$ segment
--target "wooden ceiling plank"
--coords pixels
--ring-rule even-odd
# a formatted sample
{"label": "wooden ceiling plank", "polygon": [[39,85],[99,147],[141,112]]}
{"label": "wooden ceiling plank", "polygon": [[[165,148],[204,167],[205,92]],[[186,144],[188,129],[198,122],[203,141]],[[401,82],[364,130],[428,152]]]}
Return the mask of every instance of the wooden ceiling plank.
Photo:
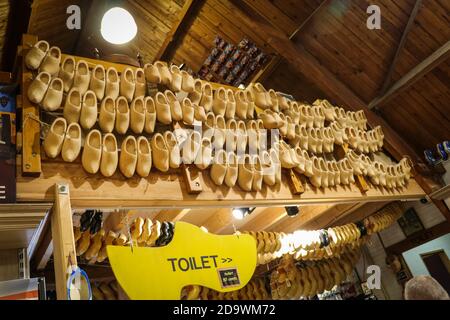
{"label": "wooden ceiling plank", "polygon": [[286,216],[271,226],[268,230],[272,231],[287,232],[291,232],[303,228],[304,224],[322,214],[329,212],[336,206],[330,203],[329,205],[324,205],[302,206],[299,207],[300,211],[296,216],[292,217]]}
{"label": "wooden ceiling plank", "polygon": [[[50,219],[46,219],[46,223],[43,226],[40,237],[37,241],[36,248],[33,254],[30,258],[30,266],[32,270],[44,270],[53,252],[52,234],[51,232]],[[52,214],[50,211],[49,216]]]}
{"label": "wooden ceiling plank", "polygon": [[211,217],[206,220],[203,224],[203,225],[209,232],[217,234],[220,234],[222,230],[228,226],[228,225],[232,224],[234,219],[231,212],[232,208],[222,208],[213,213]]}
{"label": "wooden ceiling plank", "polygon": [[366,203],[359,207],[352,210],[346,212],[340,216],[336,217],[329,226],[336,225],[343,225],[348,223],[355,222],[359,221],[381,209],[381,208],[385,206],[390,202],[369,202],[371,203]]}
{"label": "wooden ceiling plank", "polygon": [[409,33],[413,25],[413,23],[416,17],[422,2],[421,0],[416,0],[413,8],[411,12],[406,25],[403,32],[399,43],[387,73],[380,93],[383,94],[386,92],[391,82],[392,78],[393,71],[395,70],[398,60],[406,42]]}
{"label": "wooden ceiling plank", "polygon": [[203,3],[203,0],[186,0],[185,4],[179,12],[175,21],[171,29],[167,35],[163,43],[155,57],[155,61],[158,60],[162,60],[166,58],[176,42],[177,42],[178,38],[183,31],[185,31],[184,29],[186,21],[193,15],[195,7],[198,7],[200,3]]}
{"label": "wooden ceiling plank", "polygon": [[[252,83],[261,82],[268,78],[277,68],[281,64],[282,59],[279,55],[275,55],[277,56],[272,57],[271,61],[262,69],[257,72],[251,81]],[[319,6],[305,19],[301,25],[297,28],[289,35],[289,39],[292,39],[298,34],[307,26],[309,21],[321,11],[330,0],[323,0]]]}
{"label": "wooden ceiling plank", "polygon": [[180,220],[187,214],[192,210],[188,208],[183,208],[185,209],[168,209],[160,211],[155,217],[154,219],[156,220],[163,221],[168,221],[175,222]]}
{"label": "wooden ceiling plank", "polygon": [[372,109],[386,103],[408,88],[423,77],[425,75],[450,57],[450,40],[449,40],[432,54],[424,60],[411,70],[399,80],[391,86],[389,90],[384,94],[376,98],[368,105],[369,109]]}
{"label": "wooden ceiling plank", "polygon": [[283,207],[269,207],[263,209],[255,218],[250,221],[248,221],[239,229],[247,231],[256,231],[267,230],[271,225],[275,224],[282,219],[287,216],[286,209]]}
{"label": "wooden ceiling plank", "polygon": [[278,29],[283,32],[286,36],[290,37],[298,28],[297,24],[286,15],[277,7],[267,0],[244,0],[243,2],[249,7],[270,23],[274,27]]}
{"label": "wooden ceiling plank", "polygon": [[245,225],[249,223],[259,216],[260,213],[264,211],[267,207],[257,207],[251,212],[252,213],[247,215],[241,220],[234,219],[232,223],[228,225],[224,228],[221,231],[222,234],[232,234],[237,230],[245,230],[241,228]]}

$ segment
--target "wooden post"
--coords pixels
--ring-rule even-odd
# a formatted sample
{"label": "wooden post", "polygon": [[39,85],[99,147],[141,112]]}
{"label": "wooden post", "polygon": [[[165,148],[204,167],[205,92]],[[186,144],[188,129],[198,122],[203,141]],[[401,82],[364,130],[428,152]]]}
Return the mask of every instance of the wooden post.
{"label": "wooden post", "polygon": [[22,146],[22,171],[23,175],[40,175],[41,171],[40,139],[39,107],[28,100],[27,94],[28,88],[32,80],[32,73],[25,65],[24,58],[30,49],[39,39],[35,36],[24,34],[22,41],[22,75],[20,79],[22,91]]}
{"label": "wooden post", "polygon": [[56,292],[58,300],[67,300],[67,282],[69,267],[77,264],[72,219],[72,214],[69,191],[69,188],[67,184],[55,184],[55,201],[51,218],[51,224],[53,243],[53,250]]}

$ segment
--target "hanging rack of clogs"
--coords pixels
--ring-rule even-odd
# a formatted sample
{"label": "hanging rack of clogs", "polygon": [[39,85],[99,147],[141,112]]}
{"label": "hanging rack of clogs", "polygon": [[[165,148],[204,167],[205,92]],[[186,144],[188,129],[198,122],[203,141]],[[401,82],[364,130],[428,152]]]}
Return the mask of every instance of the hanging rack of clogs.
{"label": "hanging rack of clogs", "polygon": [[[372,201],[417,200],[426,194],[411,176],[411,165],[406,158],[397,164],[376,159],[383,143],[382,128],[369,129],[363,112],[347,112],[323,99],[308,105],[290,100],[271,89],[267,90],[260,84],[250,84],[245,90],[193,78],[190,74],[174,65],[158,61],[140,68],[62,54],[59,49],[32,35],[24,35],[17,61],[22,63],[18,75],[22,93],[17,98],[22,114],[22,149],[17,158],[17,199],[21,202],[55,201],[54,214],[68,223],[54,232],[73,234],[72,223],[68,216],[71,209],[172,207],[177,208],[277,206]],[[50,128],[43,132],[42,122]],[[98,240],[96,248],[103,247]]]}

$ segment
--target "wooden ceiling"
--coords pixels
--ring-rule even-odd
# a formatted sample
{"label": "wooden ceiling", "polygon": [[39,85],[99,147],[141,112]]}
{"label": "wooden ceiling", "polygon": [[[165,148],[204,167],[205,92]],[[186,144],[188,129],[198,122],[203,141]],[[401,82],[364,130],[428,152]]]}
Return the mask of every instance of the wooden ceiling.
{"label": "wooden ceiling", "polygon": [[[90,56],[95,46],[100,49],[101,54],[122,53],[135,57],[138,52],[146,63],[163,56],[168,60],[178,64],[183,63],[197,72],[213,46],[214,37],[218,35],[235,44],[245,37],[250,39],[276,59],[267,72],[259,78],[267,87],[293,94],[297,99],[311,102],[320,97],[325,97],[338,104],[363,104],[375,107],[377,113],[421,156],[424,148],[433,148],[437,143],[447,139],[450,131],[449,100],[450,96],[449,79],[450,2],[443,0],[369,0],[308,0],[302,1],[280,0],[171,0],[124,0],[120,3],[135,17],[139,30],[137,37],[127,45],[113,47],[104,42],[99,34],[99,22],[107,6],[105,0],[33,0],[28,31],[69,53]],[[82,10],[82,30],[68,30],[66,26],[66,7],[73,4],[79,5]],[[370,30],[366,27],[367,7],[374,4],[381,8],[381,30]],[[0,0],[0,36],[4,37],[8,21],[9,1]],[[415,79],[380,103],[374,102],[412,72]],[[357,100],[341,99],[349,92],[335,92],[322,77],[324,69],[340,90],[349,91]],[[420,63],[435,53],[440,48],[444,53],[424,69],[414,70]],[[304,62],[314,59],[314,70]],[[6,41],[0,41],[1,50]],[[17,0],[15,3],[29,1]]]}

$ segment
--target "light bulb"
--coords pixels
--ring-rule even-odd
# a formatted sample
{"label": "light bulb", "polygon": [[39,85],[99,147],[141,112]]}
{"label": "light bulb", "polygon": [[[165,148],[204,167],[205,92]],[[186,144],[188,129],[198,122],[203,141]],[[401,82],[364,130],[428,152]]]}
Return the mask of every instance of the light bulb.
{"label": "light bulb", "polygon": [[232,210],[232,214],[234,218],[238,220],[242,220],[244,217],[244,210],[242,209],[236,208]]}
{"label": "light bulb", "polygon": [[136,36],[137,32],[137,26],[135,21],[132,15],[126,10],[119,7],[115,7],[108,10],[104,15],[101,22],[101,33],[104,39],[109,42],[113,44],[124,44],[132,40]]}

